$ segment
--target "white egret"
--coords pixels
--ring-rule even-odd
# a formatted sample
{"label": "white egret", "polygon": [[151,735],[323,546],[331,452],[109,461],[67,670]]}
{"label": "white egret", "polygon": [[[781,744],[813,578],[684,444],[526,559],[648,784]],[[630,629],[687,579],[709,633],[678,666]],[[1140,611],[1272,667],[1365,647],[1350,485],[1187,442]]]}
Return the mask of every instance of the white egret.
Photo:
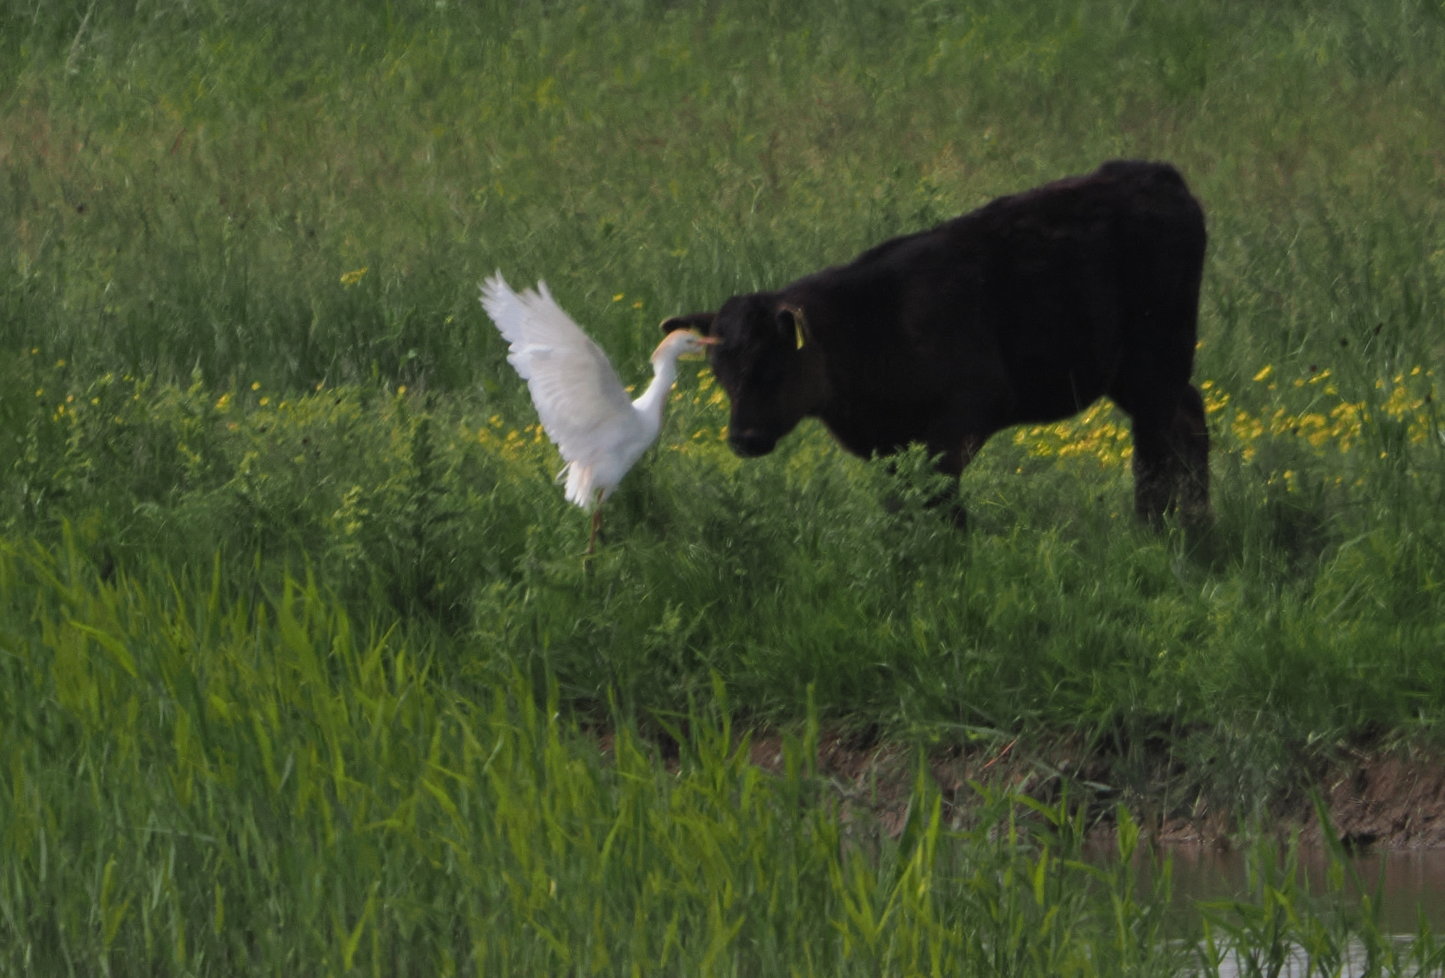
{"label": "white egret", "polygon": [[565,480],[566,499],[592,514],[587,554],[593,553],[601,521],[601,505],[659,434],[666,398],[677,376],[677,358],[702,351],[715,340],[683,329],[670,333],[650,356],[655,377],[639,397],[631,401],[607,356],[557,304],[544,282],[519,294],[511,289],[498,271],[481,286],[481,304],[509,345],[508,360],[527,383],[542,426],[566,461],[557,481]]}

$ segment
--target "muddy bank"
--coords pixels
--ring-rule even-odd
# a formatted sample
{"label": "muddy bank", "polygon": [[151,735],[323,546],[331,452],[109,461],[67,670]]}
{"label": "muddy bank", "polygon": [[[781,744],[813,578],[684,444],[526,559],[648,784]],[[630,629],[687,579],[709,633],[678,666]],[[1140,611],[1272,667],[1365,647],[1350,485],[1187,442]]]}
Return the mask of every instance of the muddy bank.
{"label": "muddy bank", "polygon": [[[1321,830],[1313,798],[1321,798],[1334,831],[1349,847],[1362,849],[1445,848],[1445,757],[1416,751],[1347,752],[1322,763],[1295,784],[1280,785],[1276,797],[1264,799],[1250,811],[1235,810],[1200,788],[1187,788],[1188,775],[1163,766],[1126,786],[1111,783],[1107,761],[1078,755],[1063,745],[1041,750],[1013,742],[980,750],[942,750],[928,759],[928,767],[955,824],[967,825],[977,795],[973,783],[1020,792],[1049,803],[1065,796],[1087,802],[1095,833],[1111,835],[1114,807],[1122,802],[1153,840],[1163,843],[1227,847],[1245,824],[1262,816],[1284,836],[1297,832],[1305,842],[1320,840]],[[828,734],[819,739],[818,773],[831,781],[848,807],[859,816],[871,815],[887,833],[900,831],[917,774],[916,755],[911,747],[862,741],[856,736]],[[780,738],[757,735],[750,744],[751,760],[765,768],[777,771],[783,759]]]}

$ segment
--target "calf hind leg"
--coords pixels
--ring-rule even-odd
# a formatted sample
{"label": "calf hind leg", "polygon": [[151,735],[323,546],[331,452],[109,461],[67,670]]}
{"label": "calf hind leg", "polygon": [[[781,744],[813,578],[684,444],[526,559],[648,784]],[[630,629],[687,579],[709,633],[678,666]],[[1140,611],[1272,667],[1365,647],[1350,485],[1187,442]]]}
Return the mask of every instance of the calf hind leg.
{"label": "calf hind leg", "polygon": [[1149,414],[1135,413],[1133,433],[1136,514],[1151,524],[1160,525],[1167,514],[1177,513],[1186,524],[1199,525],[1210,519],[1208,458],[1209,441],[1202,398],[1194,386],[1186,385],[1172,410]]}
{"label": "calf hind leg", "polygon": [[1197,389],[1190,385],[1185,388],[1175,414],[1174,425],[1176,452],[1179,464],[1175,486],[1175,502],[1181,516],[1187,523],[1200,524],[1208,521],[1212,515],[1210,502],[1209,449],[1210,443],[1203,400]]}

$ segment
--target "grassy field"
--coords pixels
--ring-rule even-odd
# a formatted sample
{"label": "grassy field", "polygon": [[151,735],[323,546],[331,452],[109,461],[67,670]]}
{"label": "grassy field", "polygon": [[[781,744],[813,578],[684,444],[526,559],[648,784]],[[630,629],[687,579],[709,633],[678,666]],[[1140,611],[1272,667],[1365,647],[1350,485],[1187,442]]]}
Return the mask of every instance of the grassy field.
{"label": "grassy field", "polygon": [[[1216,974],[1241,961],[1264,974],[1301,946],[1324,968],[1362,952],[1380,975],[1441,968],[1435,936],[1392,941],[1365,907],[1317,906],[1266,850],[1250,898],[1234,906],[1169,910],[1167,872],[1143,888],[1131,869],[1140,823],[1210,808],[1246,826],[1295,806],[1342,757],[1445,748],[1445,438],[1440,405],[1445,346],[1445,8],[1425,0],[1240,3],[709,3],[204,3],[7,1],[0,12],[0,972],[39,974]],[[1171,159],[1210,215],[1198,374],[1212,425],[1216,525],[1205,534],[1152,533],[1132,521],[1127,422],[1103,405],[1067,423],[997,435],[962,481],[973,525],[962,535],[916,504],[886,513],[882,497],[928,498],[924,459],[891,476],[805,425],[765,460],[739,462],[722,442],[727,403],[703,367],[684,370],[662,440],[609,504],[607,542],[584,571],[585,520],[550,482],[559,463],[475,298],[478,282],[497,267],[517,286],[541,277],[638,383],[662,318],[847,259],[867,245],[1116,156]],[[916,754],[918,773],[885,818],[816,760],[822,738]],[[1031,798],[1000,783],[947,792],[927,775],[940,755],[1049,774]],[[1083,860],[1082,837],[1098,819],[1119,821],[1118,859]]]}

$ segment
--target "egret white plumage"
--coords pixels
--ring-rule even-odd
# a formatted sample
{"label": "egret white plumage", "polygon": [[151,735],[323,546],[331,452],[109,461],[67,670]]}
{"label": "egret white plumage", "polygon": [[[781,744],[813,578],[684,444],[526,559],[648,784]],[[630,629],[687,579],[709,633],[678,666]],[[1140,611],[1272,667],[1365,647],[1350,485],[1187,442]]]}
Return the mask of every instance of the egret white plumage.
{"label": "egret white plumage", "polygon": [[481,304],[509,345],[508,360],[527,383],[544,430],[556,445],[566,464],[557,479],[565,479],[565,498],[592,514],[587,554],[593,553],[601,521],[600,506],[660,433],[665,400],[677,376],[677,358],[699,352],[716,341],[683,329],[669,334],[650,356],[655,377],[639,397],[631,401],[609,359],[554,300],[545,283],[517,294],[498,272],[481,285]]}

